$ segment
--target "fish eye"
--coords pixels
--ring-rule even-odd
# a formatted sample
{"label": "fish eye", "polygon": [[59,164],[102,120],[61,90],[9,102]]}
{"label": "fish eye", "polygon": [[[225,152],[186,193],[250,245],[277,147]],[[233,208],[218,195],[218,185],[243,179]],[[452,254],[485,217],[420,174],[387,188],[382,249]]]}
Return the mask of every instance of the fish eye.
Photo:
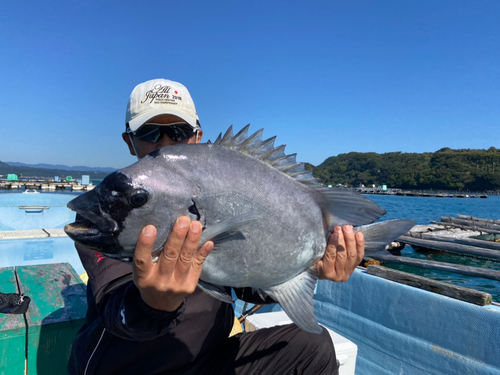
{"label": "fish eye", "polygon": [[136,190],[135,190],[131,193],[130,194],[128,198],[128,202],[132,207],[137,208],[142,206],[148,202],[149,196],[148,192],[142,189],[138,189]]}

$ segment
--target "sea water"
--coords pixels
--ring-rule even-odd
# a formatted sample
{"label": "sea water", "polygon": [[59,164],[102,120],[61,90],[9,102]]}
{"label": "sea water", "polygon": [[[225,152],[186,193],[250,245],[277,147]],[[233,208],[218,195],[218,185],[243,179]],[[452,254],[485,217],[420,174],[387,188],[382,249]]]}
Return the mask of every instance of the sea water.
{"label": "sea water", "polygon": [[[448,198],[426,197],[414,197],[383,195],[365,195],[388,212],[379,220],[404,219],[410,219],[415,221],[419,224],[428,224],[432,221],[440,221],[442,216],[456,217],[457,214],[487,219],[500,220],[500,196],[491,196],[487,199],[475,198]],[[434,270],[428,270],[416,267],[396,264],[388,266],[392,268],[460,286],[483,291],[491,294],[494,301],[500,302],[500,282],[488,279],[478,278],[447,272]],[[487,261],[473,258],[438,252],[421,253],[415,251],[411,246],[407,246],[401,251],[402,256],[450,263],[491,269],[500,271],[500,262]]]}

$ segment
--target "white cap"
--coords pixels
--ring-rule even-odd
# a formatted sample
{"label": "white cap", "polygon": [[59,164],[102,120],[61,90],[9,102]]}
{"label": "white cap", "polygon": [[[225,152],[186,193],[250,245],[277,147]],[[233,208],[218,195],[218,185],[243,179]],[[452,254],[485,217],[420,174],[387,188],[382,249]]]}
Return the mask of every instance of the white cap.
{"label": "white cap", "polygon": [[152,118],[161,115],[173,115],[178,117],[196,129],[200,128],[198,115],[197,115],[194,103],[186,87],[178,82],[162,79],[155,79],[137,85],[131,93],[127,107],[126,120],[131,131],[135,131],[146,122]]}

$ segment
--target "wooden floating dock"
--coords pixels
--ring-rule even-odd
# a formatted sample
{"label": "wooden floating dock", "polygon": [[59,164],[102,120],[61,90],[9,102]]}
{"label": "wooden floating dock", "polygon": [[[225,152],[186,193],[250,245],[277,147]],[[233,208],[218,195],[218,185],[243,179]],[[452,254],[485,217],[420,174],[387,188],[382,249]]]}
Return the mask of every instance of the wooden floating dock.
{"label": "wooden floating dock", "polygon": [[455,218],[449,217],[441,217],[441,222],[432,221],[430,226],[416,226],[407,234],[398,238],[399,241],[419,248],[447,252],[457,255],[468,256],[498,262],[500,262],[500,221],[477,218],[459,215]]}
{"label": "wooden floating dock", "polygon": [[[407,234],[396,239],[399,243],[410,245],[417,251],[432,252],[443,252],[458,256],[470,257],[487,261],[500,263],[500,220],[484,219],[462,215],[458,215],[454,218],[448,217],[442,217],[440,222],[432,222],[428,225],[416,225]],[[483,267],[466,266],[457,264],[392,255],[388,252],[371,256],[375,260],[380,261],[384,264],[399,264],[434,270],[443,271],[474,277],[500,281],[500,271]],[[427,278],[416,279],[405,275],[399,275],[394,277],[407,280],[404,283],[424,289],[431,290],[460,299],[457,295],[452,295],[459,293],[456,289],[449,290],[440,285],[436,285],[432,279],[422,280]],[[466,297],[470,302],[479,304],[490,303],[491,299],[483,294]],[[377,270],[377,274],[390,272]]]}
{"label": "wooden floating dock", "polygon": [[65,190],[76,191],[88,191],[93,189],[96,186],[92,184],[86,185],[82,185],[75,181],[62,181],[58,182],[52,181],[42,181],[33,180],[29,181],[0,181],[0,190],[32,190],[57,191]]}

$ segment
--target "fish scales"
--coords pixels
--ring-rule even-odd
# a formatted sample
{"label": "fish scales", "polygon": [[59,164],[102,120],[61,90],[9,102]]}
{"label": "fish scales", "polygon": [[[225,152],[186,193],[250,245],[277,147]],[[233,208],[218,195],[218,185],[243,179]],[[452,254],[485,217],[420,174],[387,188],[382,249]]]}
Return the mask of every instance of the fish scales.
{"label": "fish scales", "polygon": [[[227,241],[220,245],[205,262],[201,278],[210,283],[235,287],[248,286],[259,288],[277,285],[298,274],[322,257],[326,244],[326,235],[321,212],[311,193],[300,183],[263,162],[237,151],[214,145],[185,145],[163,148],[156,158],[163,158],[169,161],[165,168],[188,179],[199,188],[199,193],[192,198],[201,216],[200,220],[204,226],[208,227],[227,218],[243,214],[256,213],[260,214],[260,219],[250,223],[242,230],[244,236]],[[189,213],[185,211],[164,218],[162,226],[170,228],[177,216]],[[146,182],[132,180],[136,187]],[[129,177],[135,175],[136,170],[131,172]],[[255,273],[254,269],[260,269],[259,274]],[[174,160],[171,156],[181,156]],[[307,256],[308,262],[302,262]]]}

